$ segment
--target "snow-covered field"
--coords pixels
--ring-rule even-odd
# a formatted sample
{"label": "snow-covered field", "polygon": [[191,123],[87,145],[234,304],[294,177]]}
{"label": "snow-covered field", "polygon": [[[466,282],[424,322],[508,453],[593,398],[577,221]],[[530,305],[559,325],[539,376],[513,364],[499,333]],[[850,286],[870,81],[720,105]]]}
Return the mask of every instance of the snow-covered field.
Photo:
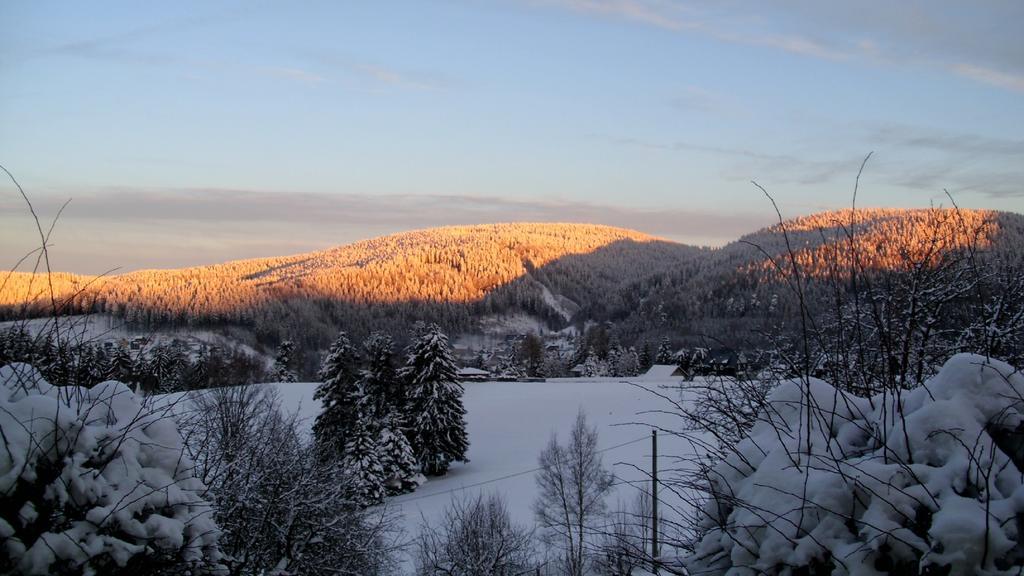
{"label": "snow-covered field", "polygon": [[[451,500],[480,492],[495,491],[505,496],[515,521],[533,525],[532,505],[536,495],[534,475],[538,455],[554,432],[564,441],[579,409],[585,410],[590,423],[597,426],[605,464],[619,480],[607,502],[613,509],[617,501],[632,502],[641,486],[648,489],[647,475],[651,459],[650,424],[672,429],[679,424],[672,415],[648,411],[670,409],[665,400],[617,378],[581,378],[577,379],[555,379],[545,382],[493,382],[467,383],[464,397],[470,438],[469,463],[453,465],[447,476],[431,479],[414,493],[389,499],[388,503],[400,517],[408,538],[416,535],[422,522],[439,518]],[[284,410],[298,412],[305,425],[311,426],[320,404],[312,399],[316,383],[272,384],[280,393]],[[662,469],[677,466],[674,457],[691,453],[692,449],[677,438],[661,434],[659,438],[659,454],[674,456],[658,458]],[[672,383],[668,381],[634,380],[649,389]],[[660,499],[666,504],[675,504],[670,493],[662,491]]]}

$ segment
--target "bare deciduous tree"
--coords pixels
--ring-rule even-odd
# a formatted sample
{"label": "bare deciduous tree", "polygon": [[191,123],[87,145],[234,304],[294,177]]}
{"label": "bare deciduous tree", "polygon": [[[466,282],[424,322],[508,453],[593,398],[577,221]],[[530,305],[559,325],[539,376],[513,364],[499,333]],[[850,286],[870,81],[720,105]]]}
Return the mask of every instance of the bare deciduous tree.
{"label": "bare deciduous tree", "polygon": [[606,511],[605,499],[613,483],[613,475],[604,467],[598,447],[598,434],[596,429],[588,425],[585,413],[579,411],[567,445],[560,445],[554,434],[539,458],[540,469],[536,477],[539,493],[534,508],[538,523],[544,530],[542,536],[547,544],[560,550],[562,567],[567,575],[578,576],[585,574],[591,559],[594,540],[599,530],[599,523]]}

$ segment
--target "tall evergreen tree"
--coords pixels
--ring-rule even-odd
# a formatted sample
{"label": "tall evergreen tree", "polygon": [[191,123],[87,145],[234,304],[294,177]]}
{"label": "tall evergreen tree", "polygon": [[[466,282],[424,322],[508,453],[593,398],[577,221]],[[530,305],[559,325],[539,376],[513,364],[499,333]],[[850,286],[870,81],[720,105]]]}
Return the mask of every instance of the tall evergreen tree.
{"label": "tall evergreen tree", "polygon": [[397,417],[392,417],[384,420],[378,436],[378,446],[385,487],[391,493],[400,493],[408,491],[420,483],[423,479],[419,472],[419,466],[412,448],[403,432]]}
{"label": "tall evergreen tree", "polygon": [[656,355],[655,362],[656,363],[661,365],[674,364],[673,355],[673,351],[669,340],[666,336],[661,339]]}
{"label": "tall evergreen tree", "polygon": [[290,340],[284,340],[279,344],[272,371],[272,376],[276,381],[289,383],[297,381],[297,376],[292,368],[292,357],[294,350],[294,343]]}
{"label": "tall evergreen tree", "polygon": [[200,350],[196,358],[195,362],[190,365],[187,375],[186,384],[187,388],[195,390],[208,388],[210,381],[210,371],[211,355],[208,346],[203,346]]}
{"label": "tall evergreen tree", "polygon": [[586,377],[602,377],[607,376],[609,371],[607,363],[603,360],[601,360],[595,352],[591,351],[583,363],[583,371],[582,375]]}
{"label": "tall evergreen tree", "polygon": [[366,368],[362,371],[360,384],[372,408],[374,416],[379,419],[389,416],[393,412],[402,415],[404,400],[400,382],[394,366],[394,342],[390,336],[381,332],[375,332],[364,342],[363,346],[366,362]]}
{"label": "tall evergreen tree", "polygon": [[365,401],[363,394],[358,384],[356,354],[345,332],[340,332],[324,360],[317,376],[321,382],[313,397],[322,402],[322,409],[313,426],[314,435],[324,457],[340,457],[345,450],[346,444],[359,416],[358,410]]}
{"label": "tall evergreen tree", "polygon": [[109,364],[107,377],[127,384],[132,385],[137,382],[137,374],[136,363],[125,345],[118,345],[111,358]]}
{"label": "tall evergreen tree", "polygon": [[180,367],[179,356],[173,347],[165,345],[154,346],[153,352],[147,367],[147,373],[149,377],[149,388],[158,393],[168,393],[180,390]]}
{"label": "tall evergreen tree", "polygon": [[363,505],[368,506],[381,502],[385,494],[385,483],[387,479],[380,457],[380,451],[369,415],[363,409],[357,409],[345,443],[343,463],[348,476],[352,482],[356,500]]}
{"label": "tall evergreen tree", "polygon": [[523,340],[519,350],[521,361],[525,368],[527,376],[535,377],[541,375],[544,358],[544,343],[542,339],[533,333],[528,333]]}
{"label": "tall evergreen tree", "polygon": [[468,439],[465,420],[465,410],[462,400],[463,388],[456,378],[457,370],[446,336],[436,324],[428,325],[411,346],[403,373],[409,383],[409,407],[411,411],[411,443],[424,473],[431,475],[444,474],[452,461],[467,461]]}
{"label": "tall evergreen tree", "polygon": [[639,352],[638,359],[639,370],[642,372],[647,372],[653,364],[653,358],[651,352],[649,341],[645,340]]}

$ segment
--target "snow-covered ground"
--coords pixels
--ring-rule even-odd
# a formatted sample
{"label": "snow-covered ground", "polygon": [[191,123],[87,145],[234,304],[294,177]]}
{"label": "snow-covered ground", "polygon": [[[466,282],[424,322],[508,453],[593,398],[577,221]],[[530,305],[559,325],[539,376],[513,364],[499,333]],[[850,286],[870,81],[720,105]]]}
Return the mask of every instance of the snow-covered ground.
{"label": "snow-covered ground", "polygon": [[[453,465],[447,476],[431,479],[414,493],[389,499],[388,503],[399,516],[409,538],[416,536],[422,522],[439,518],[452,499],[483,491],[496,491],[505,496],[515,521],[533,525],[532,505],[536,495],[533,470],[537,465],[537,457],[554,432],[564,442],[579,409],[586,411],[590,423],[598,427],[601,448],[609,448],[603,455],[605,464],[619,478],[613,493],[608,499],[609,508],[614,508],[618,499],[627,504],[634,499],[640,486],[648,488],[647,475],[651,461],[650,424],[672,429],[680,423],[671,415],[646,412],[670,408],[666,402],[644,390],[616,378],[583,378],[579,379],[555,379],[545,382],[495,382],[467,383],[464,397],[470,438],[469,463]],[[305,425],[310,427],[320,407],[312,398],[316,383],[272,384],[280,392],[284,410],[298,412]],[[677,456],[691,453],[692,449],[676,438],[662,434],[659,438],[659,454]],[[664,457],[659,459],[661,469],[678,466],[674,458]],[[667,491],[662,491],[660,499],[666,504],[678,504]],[[643,387],[654,388],[671,382],[644,380]]]}

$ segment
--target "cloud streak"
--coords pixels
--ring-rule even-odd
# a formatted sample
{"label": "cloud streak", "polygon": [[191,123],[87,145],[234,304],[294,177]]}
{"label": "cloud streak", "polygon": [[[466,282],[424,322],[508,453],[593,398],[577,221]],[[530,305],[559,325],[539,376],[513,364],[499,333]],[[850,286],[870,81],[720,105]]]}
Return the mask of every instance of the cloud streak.
{"label": "cloud streak", "polygon": [[675,31],[700,27],[698,23],[687,20],[684,16],[684,12],[679,5],[667,1],[635,0],[549,0],[540,3],[560,6],[576,12],[623,19],[664,29]]}
{"label": "cloud streak", "polygon": [[[398,231],[438,226],[518,221],[599,223],[634,229],[690,244],[721,245],[772,222],[770,213],[711,214],[672,208],[647,209],[574,201],[527,200],[467,195],[417,195],[383,196],[321,194],[212,189],[110,189],[75,195],[58,228],[58,269],[94,273],[117,265],[126,268],[193,265],[242,258],[277,255],[320,249]],[[0,225],[8,229],[0,234],[0,262],[14,262],[31,246],[19,246],[14,217],[21,212],[14,199],[6,198],[0,202]],[[45,215],[54,213],[65,197],[51,193],[35,198],[36,209]]]}
{"label": "cloud streak", "polygon": [[[1003,199],[1024,197],[1024,170],[1021,162],[1024,158],[1024,140],[1001,139],[969,134],[951,133],[906,126],[887,126],[868,133],[864,138],[864,149],[877,151],[868,173],[887,184],[912,190],[940,193],[946,189],[953,193],[968,193]],[[819,185],[849,178],[857,169],[863,159],[863,154],[850,154],[832,158],[768,153],[744,148],[712,146],[680,141],[661,143],[631,138],[618,138],[601,135],[591,136],[608,140],[613,145],[635,147],[664,152],[705,154],[724,161],[724,177],[735,180],[748,181],[753,177],[777,184]]]}
{"label": "cloud streak", "polygon": [[[939,0],[921,1],[909,0],[901,3],[867,0],[855,4],[808,1],[789,2],[782,6],[755,2],[716,2],[656,0],[548,0],[541,3],[585,14],[626,21],[670,31],[700,34],[721,42],[765,48],[827,61],[857,61],[862,63],[940,68],[961,77],[1009,91],[1024,93],[1024,44],[1020,43],[1017,23],[1024,15],[1024,4],[1017,2],[995,2],[990,6],[967,10],[961,5]],[[978,38],[971,42],[949,42],[949,38]]]}
{"label": "cloud streak", "polygon": [[1024,75],[1012,74],[989,68],[962,63],[951,66],[953,72],[963,77],[1015,92],[1024,93]]}

